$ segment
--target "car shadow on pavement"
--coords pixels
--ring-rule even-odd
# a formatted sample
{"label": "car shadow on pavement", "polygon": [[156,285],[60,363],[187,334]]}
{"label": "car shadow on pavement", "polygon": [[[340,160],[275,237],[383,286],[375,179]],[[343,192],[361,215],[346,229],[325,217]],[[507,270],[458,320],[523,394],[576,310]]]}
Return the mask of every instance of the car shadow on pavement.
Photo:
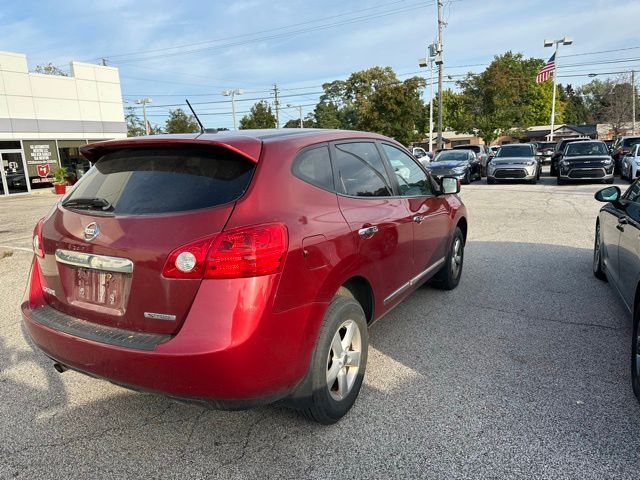
{"label": "car shadow on pavement", "polygon": [[[564,246],[527,243],[468,242],[462,282],[455,291],[441,291],[425,286],[411,295],[371,329],[371,346],[365,383],[353,410],[336,425],[324,427],[308,423],[293,411],[273,406],[238,412],[213,411],[174,402],[162,397],[135,393],[74,372],[64,373],[60,380],[43,355],[3,353],[4,369],[32,361],[45,371],[46,382],[35,390],[3,374],[2,391],[18,392],[11,404],[3,406],[11,420],[12,442],[3,442],[0,455],[8,460],[9,473],[33,477],[55,471],[56,477],[79,478],[95,471],[114,475],[249,478],[331,478],[346,474],[357,477],[387,477],[403,471],[409,475],[448,478],[508,477],[517,471],[529,476],[611,477],[613,473],[637,471],[635,443],[627,440],[640,437],[640,410],[629,385],[630,320],[608,285],[591,276],[591,250]],[[357,452],[358,463],[326,461],[343,456],[347,452]]]}

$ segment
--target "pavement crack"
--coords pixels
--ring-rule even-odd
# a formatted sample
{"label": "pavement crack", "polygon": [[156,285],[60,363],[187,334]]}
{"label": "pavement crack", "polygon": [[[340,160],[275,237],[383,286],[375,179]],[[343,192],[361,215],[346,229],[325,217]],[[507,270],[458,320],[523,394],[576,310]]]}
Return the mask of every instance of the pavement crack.
{"label": "pavement crack", "polygon": [[475,307],[499,312],[523,317],[528,319],[546,322],[588,327],[609,330],[620,330],[619,328],[610,326],[586,322],[578,322],[558,319],[554,318],[538,316],[532,316],[520,311],[507,310],[489,306],[476,304]]}

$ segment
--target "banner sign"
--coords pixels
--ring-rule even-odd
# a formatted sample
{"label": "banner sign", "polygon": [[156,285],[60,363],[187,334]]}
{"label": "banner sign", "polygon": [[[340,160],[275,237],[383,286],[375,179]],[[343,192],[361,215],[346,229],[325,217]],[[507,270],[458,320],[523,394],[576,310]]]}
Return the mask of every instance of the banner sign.
{"label": "banner sign", "polygon": [[27,169],[32,189],[50,187],[53,182],[52,172],[59,164],[57,151],[55,141],[41,140],[34,140],[32,141],[23,141],[24,153],[26,156]]}

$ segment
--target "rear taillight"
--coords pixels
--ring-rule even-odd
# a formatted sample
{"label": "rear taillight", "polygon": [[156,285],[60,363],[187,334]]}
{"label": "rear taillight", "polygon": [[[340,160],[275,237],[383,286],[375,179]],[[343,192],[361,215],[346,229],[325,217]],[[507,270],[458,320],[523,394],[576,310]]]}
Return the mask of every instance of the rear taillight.
{"label": "rear taillight", "polygon": [[42,226],[44,222],[44,218],[39,220],[34,229],[32,242],[33,250],[34,254],[39,257],[43,258],[44,256],[43,244],[42,231]]}
{"label": "rear taillight", "polygon": [[168,257],[163,270],[163,276],[170,278],[230,278],[251,277],[272,274],[281,271],[288,244],[288,234],[285,226],[281,224],[269,224],[230,230],[211,237],[182,246],[172,252]]}

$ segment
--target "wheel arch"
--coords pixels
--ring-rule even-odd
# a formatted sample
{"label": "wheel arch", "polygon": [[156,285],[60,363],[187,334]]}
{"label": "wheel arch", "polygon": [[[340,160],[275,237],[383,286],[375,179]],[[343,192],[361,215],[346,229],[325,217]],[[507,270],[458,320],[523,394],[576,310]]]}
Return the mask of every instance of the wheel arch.
{"label": "wheel arch", "polygon": [[468,223],[466,217],[462,216],[464,217],[460,217],[456,225],[458,227],[459,227],[462,232],[465,243],[466,243],[467,237],[468,227]]}
{"label": "wheel arch", "polygon": [[374,294],[370,282],[362,276],[357,275],[351,277],[341,284],[336,294],[344,294],[347,292],[360,304],[364,312],[368,324],[371,324],[374,318]]}

